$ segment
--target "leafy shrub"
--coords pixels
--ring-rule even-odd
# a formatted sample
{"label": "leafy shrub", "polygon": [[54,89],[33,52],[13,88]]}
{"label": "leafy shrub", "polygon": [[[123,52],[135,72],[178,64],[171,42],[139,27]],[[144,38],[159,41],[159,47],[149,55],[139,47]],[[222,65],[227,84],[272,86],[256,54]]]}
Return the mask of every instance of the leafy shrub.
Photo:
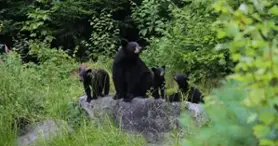
{"label": "leafy shrub", "polygon": [[[138,6],[133,9],[132,17],[134,20],[138,25],[137,27],[141,31],[139,32],[142,37],[146,37],[152,35],[160,35],[163,29],[165,29],[165,24],[167,21],[167,19],[165,18],[167,15],[168,6],[170,3],[170,1],[164,0],[160,1],[152,0],[143,0],[141,6],[138,7]],[[162,12],[163,14],[164,12],[164,18],[163,16]]]}
{"label": "leafy shrub", "polygon": [[206,125],[202,125],[201,127],[191,126],[195,124],[190,124],[190,128],[187,124],[193,122],[190,116],[184,113],[181,121],[184,125],[184,127],[188,127],[192,133],[186,135],[184,141],[185,145],[192,146],[214,145],[225,146],[235,146],[233,145],[242,146],[254,146],[258,143],[256,139],[252,132],[252,124],[247,123],[247,117],[251,115],[254,110],[248,108],[241,105],[241,101],[248,96],[248,91],[242,89],[238,82],[232,81],[224,81],[222,87],[218,89],[213,90],[210,96],[206,96],[205,99],[206,104],[205,106],[205,110],[211,122]]}
{"label": "leafy shrub", "polygon": [[91,36],[89,40],[90,41],[86,43],[85,41],[83,42],[87,48],[88,48],[87,53],[90,57],[94,59],[98,57],[96,56],[103,55],[110,57],[115,53],[117,46],[118,42],[119,30],[116,22],[111,18],[112,16],[111,14],[104,11],[102,11],[99,15],[93,16],[91,21],[90,23],[92,27],[92,31]]}
{"label": "leafy shrub", "polygon": [[161,1],[153,0],[142,0],[142,2],[139,6],[134,3],[133,4],[132,14],[131,16],[137,25],[137,27],[140,31],[140,35],[145,39],[149,39],[153,37],[160,37],[164,34],[163,33],[166,28],[166,24],[172,19],[171,10],[170,12],[169,7],[175,5],[173,6],[181,7],[185,5],[187,3],[183,0],[182,1],[178,0],[159,0]]}
{"label": "leafy shrub", "polygon": [[[278,111],[276,107],[278,102],[277,97],[277,70],[275,66],[277,66],[277,40],[277,19],[278,12],[277,3],[272,3],[272,1],[258,1],[248,0],[241,4],[238,9],[233,9],[227,2],[219,0],[212,4],[214,8],[220,15],[214,24],[214,28],[217,32],[219,38],[227,39],[226,42],[217,45],[217,49],[222,49],[229,48],[230,54],[234,61],[238,62],[235,68],[235,73],[227,78],[230,81],[234,81],[239,84],[233,84],[230,86],[225,86],[209,98],[206,98],[206,108],[209,114],[212,119],[213,125],[208,127],[198,128],[197,132],[194,134],[196,138],[188,138],[187,142],[193,145],[249,145],[274,146],[278,144]],[[221,137],[216,137],[214,133],[218,133]]]}
{"label": "leafy shrub", "polygon": [[168,68],[172,68],[171,72],[181,72],[191,76],[193,80],[197,81],[201,81],[203,79],[215,79],[220,78],[232,71],[233,64],[229,58],[228,50],[220,50],[218,51],[213,49],[215,44],[219,41],[216,37],[215,33],[211,29],[211,25],[215,20],[215,15],[210,7],[208,2],[197,3],[193,2],[181,8],[179,8],[174,5],[169,6],[173,16],[173,20],[167,24],[167,28],[163,33],[163,37],[159,38],[154,38],[151,42],[150,46],[142,55],[145,61],[150,65],[155,65],[166,64]]}

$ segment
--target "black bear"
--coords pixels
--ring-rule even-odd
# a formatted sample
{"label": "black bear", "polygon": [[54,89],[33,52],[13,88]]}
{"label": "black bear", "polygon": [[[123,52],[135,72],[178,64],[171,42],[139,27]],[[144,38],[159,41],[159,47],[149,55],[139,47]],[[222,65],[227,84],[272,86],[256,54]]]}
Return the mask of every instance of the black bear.
{"label": "black bear", "polygon": [[[174,79],[177,83],[180,91],[182,94],[186,94],[188,93],[187,101],[194,103],[204,103],[203,98],[203,96],[199,89],[194,87],[189,87],[188,80],[188,79],[185,75],[181,74],[177,74],[179,75],[175,75]],[[175,93],[169,96],[169,101],[172,102],[180,102],[182,97],[183,96],[179,93]]]}
{"label": "black bear", "polygon": [[[84,89],[86,93],[87,97],[87,102],[89,102],[93,99],[97,99],[98,96],[102,96],[101,97],[105,96],[109,94],[110,82],[109,75],[105,70],[101,69],[93,69],[95,70],[89,69],[87,71],[86,67],[82,66],[79,69],[79,77],[81,82],[83,82]],[[90,86],[92,88],[93,94],[93,98],[91,95],[91,91]]]}
{"label": "black bear", "polygon": [[137,42],[130,42],[122,41],[121,46],[115,56],[112,68],[112,76],[116,92],[115,97],[114,95],[113,99],[117,99],[124,98],[125,103],[126,102],[131,102],[134,97],[146,97],[146,92],[151,88],[152,84],[152,73],[141,59],[140,56],[142,49]]}
{"label": "black bear", "polygon": [[[160,97],[164,98],[165,92],[165,69],[166,67],[164,65],[160,67],[152,67],[153,77],[153,82],[151,90],[152,95],[155,99],[159,99]],[[159,96],[159,92],[160,90],[160,94]]]}

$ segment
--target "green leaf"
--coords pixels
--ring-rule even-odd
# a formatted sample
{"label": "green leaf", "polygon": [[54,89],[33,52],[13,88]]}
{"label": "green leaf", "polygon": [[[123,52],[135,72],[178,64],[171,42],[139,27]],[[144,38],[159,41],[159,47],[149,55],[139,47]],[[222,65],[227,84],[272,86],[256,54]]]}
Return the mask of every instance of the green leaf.
{"label": "green leaf", "polygon": [[265,112],[261,114],[260,115],[259,119],[267,125],[270,125],[275,119],[275,114],[270,112]]}
{"label": "green leaf", "polygon": [[143,35],[141,36],[146,36],[147,32],[147,29],[144,29],[139,32]]}
{"label": "green leaf", "polygon": [[263,146],[275,146],[275,145],[274,141],[272,141],[267,139],[263,139],[261,140],[260,141],[260,145]]}
{"label": "green leaf", "polygon": [[278,9],[277,5],[273,6],[269,11],[269,13],[273,14],[274,15],[278,15]]}
{"label": "green leaf", "polygon": [[270,132],[270,128],[266,126],[262,125],[257,125],[253,127],[254,134],[259,138],[261,138],[265,136]]}
{"label": "green leaf", "polygon": [[247,120],[247,123],[251,123],[255,121],[257,119],[258,115],[257,114],[253,114],[249,116]]}
{"label": "green leaf", "polygon": [[225,65],[226,63],[227,62],[223,59],[220,59],[219,62],[220,65]]}
{"label": "green leaf", "polygon": [[228,34],[229,34],[233,36],[235,36],[239,33],[239,29],[237,24],[235,23],[229,23],[227,27],[229,28],[227,30]]}
{"label": "green leaf", "polygon": [[226,32],[222,31],[223,30],[218,30],[217,33],[217,37],[220,39],[225,37],[226,36]]}

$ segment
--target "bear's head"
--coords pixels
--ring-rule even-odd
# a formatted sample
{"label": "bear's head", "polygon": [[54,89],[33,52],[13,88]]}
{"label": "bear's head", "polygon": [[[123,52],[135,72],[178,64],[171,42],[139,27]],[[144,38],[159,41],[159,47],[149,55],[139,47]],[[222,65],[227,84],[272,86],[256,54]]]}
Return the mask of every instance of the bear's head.
{"label": "bear's head", "polygon": [[120,46],[119,50],[122,49],[126,54],[126,55],[130,57],[139,56],[139,55],[142,51],[142,47],[136,42],[132,42],[122,41],[121,44],[121,48]]}
{"label": "bear's head", "polygon": [[83,81],[88,80],[89,77],[92,72],[92,69],[87,69],[87,65],[85,64],[81,64],[79,68],[79,78],[80,82],[85,82]]}
{"label": "bear's head", "polygon": [[84,82],[89,76],[90,72],[92,72],[92,70],[90,69],[87,70],[85,67],[80,67],[79,70],[79,78],[80,82]]}
{"label": "bear's head", "polygon": [[84,66],[80,66],[79,71],[79,78],[80,82],[85,82],[83,81],[90,82],[93,80],[97,79],[98,70],[96,69],[86,69],[86,66],[82,65]]}
{"label": "bear's head", "polygon": [[182,74],[176,74],[174,77],[174,79],[177,83],[180,89],[182,89],[187,90],[189,85],[188,84],[189,79],[188,78],[186,75]]}
{"label": "bear's head", "polygon": [[166,66],[164,64],[163,66],[157,67],[153,67],[151,68],[153,73],[154,73],[154,76],[160,77],[164,77],[165,73]]}

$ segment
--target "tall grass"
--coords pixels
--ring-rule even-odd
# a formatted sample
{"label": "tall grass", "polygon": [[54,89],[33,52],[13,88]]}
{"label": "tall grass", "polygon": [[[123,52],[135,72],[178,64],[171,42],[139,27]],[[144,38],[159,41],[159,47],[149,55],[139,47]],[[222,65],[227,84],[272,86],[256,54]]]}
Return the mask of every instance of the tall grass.
{"label": "tall grass", "polygon": [[[70,72],[74,69],[78,67],[78,64],[72,60],[61,57],[56,57],[61,60],[49,59],[39,63],[41,65],[29,64],[22,64],[20,57],[17,53],[11,52],[8,56],[3,56],[4,61],[0,66],[0,139],[0,145],[15,145],[20,129],[29,124],[46,119],[61,119],[66,121],[74,127],[74,132],[70,133],[65,133],[61,136],[47,142],[40,142],[40,145],[55,145],[59,146],[66,145],[119,145],[143,145],[144,141],[143,138],[133,135],[126,134],[112,124],[106,124],[99,126],[91,123],[84,114],[73,105],[78,102],[78,97],[84,94],[83,88],[79,81],[77,76],[70,77]],[[104,65],[96,64],[101,68],[105,67]],[[53,55],[53,52],[49,53]]]}

